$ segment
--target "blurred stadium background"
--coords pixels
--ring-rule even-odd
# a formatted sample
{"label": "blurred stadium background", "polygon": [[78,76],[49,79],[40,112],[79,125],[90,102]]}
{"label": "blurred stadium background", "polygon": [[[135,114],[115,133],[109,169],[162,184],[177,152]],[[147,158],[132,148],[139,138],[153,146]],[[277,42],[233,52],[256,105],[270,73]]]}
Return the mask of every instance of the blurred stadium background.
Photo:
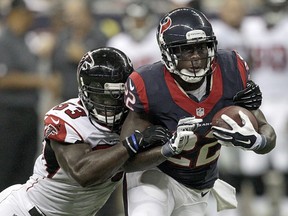
{"label": "blurred stadium background", "polygon": [[[206,216],[288,216],[287,179],[288,163],[285,158],[288,158],[288,151],[286,146],[279,148],[279,154],[275,154],[269,157],[263,157],[250,160],[245,158],[246,163],[240,164],[242,159],[234,160],[238,157],[242,157],[242,154],[225,149],[221,153],[220,163],[221,177],[228,181],[237,188],[239,205],[238,210],[230,210],[220,213],[216,213],[214,200],[211,199],[212,204]],[[39,57],[39,73],[48,74],[54,74],[52,53],[57,51],[55,46],[59,33],[70,22],[64,19],[62,5],[67,4],[68,0],[24,0],[30,10],[34,11],[36,15],[33,24],[27,35],[27,42],[32,51]],[[107,38],[107,42],[116,35],[127,30],[127,23],[125,24],[124,18],[127,14],[126,8],[133,2],[130,0],[87,0],[93,16],[99,29]],[[221,12],[229,10],[228,5],[223,5],[224,0],[144,0],[145,4],[149,6],[149,13],[153,15],[153,19],[148,27],[154,30],[157,25],[160,16],[173,8],[183,5],[189,5],[200,9],[215,23],[215,27],[218,28],[217,21],[221,20]],[[39,104],[39,114],[41,120],[44,114],[51,106],[56,104],[63,99],[61,92],[62,91],[61,84],[58,79],[58,85],[50,89],[41,89],[41,100]],[[245,6],[244,18],[256,17],[262,18],[267,9],[267,0],[236,0]],[[119,188],[97,216],[105,216],[109,215],[120,216],[124,216],[121,198],[121,188]],[[250,59],[248,54],[242,51],[243,46],[238,46],[235,41],[239,39],[247,42],[240,29],[235,32],[235,38],[230,38],[232,42],[228,48],[238,48],[241,55],[245,56],[248,63],[253,63]],[[0,35],[2,30],[5,26],[5,16],[10,9],[11,0],[0,0]],[[274,0],[274,2],[284,4],[278,9],[275,14],[279,14],[284,11],[283,16],[277,19],[287,23],[287,1],[283,0]],[[286,40],[286,44],[282,44],[285,50],[284,58],[286,77],[288,77],[287,65],[288,59],[288,40]],[[286,136],[288,132],[287,120],[288,116],[284,114],[284,122],[279,137]],[[287,101],[286,91],[281,94],[274,94],[275,103]],[[276,112],[284,112],[288,110],[287,103],[284,103],[284,107],[279,108]],[[275,113],[274,108],[267,106],[264,111],[266,113]],[[222,46],[222,38],[219,36],[219,48],[226,48],[224,42]],[[76,10],[74,16],[79,18],[83,15]],[[0,78],[5,75],[0,64]],[[284,88],[284,86],[270,86],[270,88]],[[278,34],[284,34],[288,29],[283,29]],[[156,38],[151,38],[151,44],[156,42]],[[221,28],[215,30],[217,38],[217,32],[221,33]],[[72,79],[76,78],[74,71],[71,75]],[[40,143],[42,132],[40,129],[39,142]],[[273,167],[273,160],[279,165]],[[268,120],[272,119],[273,114],[268,116]],[[249,168],[244,170],[240,167],[245,166]],[[38,153],[41,149],[41,145],[39,145]],[[39,128],[41,129],[42,125],[40,121]],[[134,52],[141,52],[141,50],[135,50]],[[56,72],[61,74],[61,70]],[[267,78],[266,82],[271,81]],[[236,161],[236,165],[232,163]]]}

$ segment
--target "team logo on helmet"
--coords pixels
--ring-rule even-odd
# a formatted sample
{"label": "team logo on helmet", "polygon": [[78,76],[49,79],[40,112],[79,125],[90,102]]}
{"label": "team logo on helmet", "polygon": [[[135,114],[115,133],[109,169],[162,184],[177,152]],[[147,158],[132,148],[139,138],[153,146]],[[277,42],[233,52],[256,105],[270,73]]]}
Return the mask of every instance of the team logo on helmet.
{"label": "team logo on helmet", "polygon": [[163,34],[163,32],[164,32],[171,26],[172,22],[171,18],[169,17],[168,17],[164,19],[164,23],[161,23],[160,26],[160,33]]}
{"label": "team logo on helmet", "polygon": [[169,29],[172,24],[172,21],[170,17],[166,17],[163,22],[164,23],[160,23],[159,32],[159,39],[158,37],[160,44],[164,44],[165,43],[163,37],[163,33]]}
{"label": "team logo on helmet", "polygon": [[79,66],[80,65],[81,66],[80,69],[83,70],[87,70],[95,65],[94,59],[92,57],[92,52],[87,52],[85,56],[84,56],[80,62]]}

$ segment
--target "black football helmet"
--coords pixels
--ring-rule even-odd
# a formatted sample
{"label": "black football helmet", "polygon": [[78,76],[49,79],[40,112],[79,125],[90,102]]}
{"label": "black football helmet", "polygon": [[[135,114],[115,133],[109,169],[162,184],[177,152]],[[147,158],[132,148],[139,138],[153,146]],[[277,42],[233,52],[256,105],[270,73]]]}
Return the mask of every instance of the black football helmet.
{"label": "black football helmet", "polygon": [[[198,82],[205,76],[212,73],[211,65],[215,55],[217,51],[217,41],[210,23],[204,14],[199,11],[192,8],[177,8],[166,14],[160,21],[157,31],[157,39],[160,50],[162,54],[162,60],[165,65],[170,72],[178,75],[185,81],[190,83],[194,83]],[[204,46],[202,45],[204,44],[208,54],[205,58],[207,61],[206,67],[197,72],[193,72],[183,69],[181,71],[177,70],[177,65],[180,60],[181,62],[181,52],[196,48]]]}
{"label": "black football helmet", "polygon": [[79,96],[83,104],[88,111],[90,116],[97,122],[109,128],[114,131],[118,130],[124,120],[124,117],[127,112],[124,103],[124,88],[125,82],[128,77],[133,71],[133,67],[130,59],[121,51],[115,48],[109,47],[99,48],[88,52],[83,56],[78,65],[77,72],[77,77],[79,93]]}

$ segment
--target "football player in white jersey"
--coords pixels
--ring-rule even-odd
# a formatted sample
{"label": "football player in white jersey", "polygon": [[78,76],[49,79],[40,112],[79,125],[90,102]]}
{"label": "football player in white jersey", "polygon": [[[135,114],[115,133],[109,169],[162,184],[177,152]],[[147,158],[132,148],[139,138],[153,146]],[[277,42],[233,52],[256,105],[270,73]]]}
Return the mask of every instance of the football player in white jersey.
{"label": "football player in white jersey", "polygon": [[[277,142],[277,147],[271,155],[272,168],[287,174],[288,166],[288,149],[287,145],[288,133],[288,96],[283,97],[283,93],[288,91],[288,42],[287,38],[288,30],[288,17],[287,13],[288,7],[288,1],[286,0],[281,1],[265,0],[265,12],[262,17],[252,17],[246,22],[246,26],[244,30],[247,45],[250,47],[251,51],[252,72],[251,74],[253,78],[261,87],[264,99],[261,108],[266,114],[267,120],[272,123],[278,135]],[[245,166],[250,162],[244,159],[246,163]]]}
{"label": "football player in white jersey", "polygon": [[[275,200],[271,201],[273,208],[283,212],[284,215],[287,211],[286,206],[287,201],[288,163],[288,148],[287,144],[288,134],[288,97],[284,95],[288,90],[288,42],[287,38],[288,30],[288,0],[281,1],[269,0],[265,0],[265,11],[262,17],[251,17],[246,23],[244,31],[247,44],[251,50],[251,74],[253,78],[261,87],[263,95],[263,101],[261,108],[266,115],[267,120],[273,125],[277,134],[277,147],[269,156],[269,167],[284,177],[285,184],[283,188],[280,183],[274,191],[275,195],[271,196],[268,192],[272,187],[267,188],[267,197]],[[252,163],[252,168],[256,166],[255,160],[246,154],[242,156],[242,162],[241,166],[251,173],[255,170],[250,168]],[[262,161],[257,160],[257,164],[263,164]],[[280,213],[275,213],[272,215],[283,215]],[[286,199],[282,198],[286,192]],[[270,205],[265,205],[269,207]]]}
{"label": "football player in white jersey", "polygon": [[31,215],[62,216],[74,215],[89,216],[94,215],[102,207],[116,187],[120,184],[123,178],[123,170],[121,166],[129,159],[149,145],[158,144],[170,138],[170,133],[160,126],[152,127],[142,132],[136,131],[122,142],[119,141],[119,132],[127,110],[124,105],[124,82],[133,70],[131,62],[127,56],[118,49],[107,47],[90,51],[85,54],[78,65],[77,74],[79,93],[79,97],[71,99],[56,106],[46,113],[44,120],[44,128],[43,152],[36,160],[33,174],[25,184],[13,185],[0,193],[0,214],[7,216],[27,216]]}
{"label": "football player in white jersey", "polygon": [[143,2],[133,2],[127,5],[122,23],[123,23],[124,30],[107,41],[107,45],[118,48],[127,54],[131,59],[135,68],[137,68],[145,64],[149,64],[153,62],[161,60],[161,54],[158,48],[157,41],[155,40],[156,28],[157,23],[154,21],[158,18],[152,11],[144,0]]}
{"label": "football player in white jersey", "polygon": [[247,12],[247,7],[245,2],[237,0],[222,0],[221,7],[219,7],[219,12],[218,17],[211,20],[211,23],[214,29],[215,35],[217,35],[218,44],[218,48],[221,49],[236,50],[243,58],[248,60],[248,48],[245,39],[241,33],[242,31],[242,24],[244,19]]}
{"label": "football player in white jersey", "polygon": [[[288,148],[286,142],[288,138],[288,97],[283,97],[283,92],[288,92],[288,44],[287,37],[288,31],[287,0],[280,1],[270,0],[264,0],[265,6],[263,16],[257,16],[253,15],[241,17],[237,16],[243,7],[230,7],[234,2],[234,6],[245,3],[243,1],[231,0],[224,0],[223,13],[230,14],[230,23],[238,17],[239,29],[231,28],[232,24],[229,25],[221,20],[217,20],[212,23],[218,40],[219,48],[236,48],[244,58],[246,55],[249,63],[252,78],[261,88],[264,99],[261,108],[267,119],[273,126],[277,135],[277,147],[266,157],[249,152],[239,151],[233,148],[224,148],[219,161],[220,165],[229,176],[230,180],[227,182],[237,182],[237,189],[241,189],[241,196],[245,193],[244,187],[251,184],[257,196],[253,198],[254,202],[247,202],[245,198],[239,200],[244,201],[241,208],[246,211],[250,209],[260,215],[263,209],[254,203],[259,203],[264,200],[264,207],[268,206],[266,197],[261,199],[269,189],[265,188],[265,177],[271,168],[288,174],[288,155],[287,157]],[[247,6],[245,13],[249,12]],[[272,206],[276,206],[274,202]]]}

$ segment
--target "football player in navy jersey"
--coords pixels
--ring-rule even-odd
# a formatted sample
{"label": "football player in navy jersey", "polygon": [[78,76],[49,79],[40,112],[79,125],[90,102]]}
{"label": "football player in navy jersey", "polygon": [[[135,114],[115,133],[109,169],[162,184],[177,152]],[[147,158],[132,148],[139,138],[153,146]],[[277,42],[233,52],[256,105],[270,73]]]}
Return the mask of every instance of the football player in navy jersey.
{"label": "football player in navy jersey", "polygon": [[161,148],[182,147],[194,133],[190,131],[184,131],[191,127],[191,121],[188,116],[185,120],[185,125],[179,126],[178,130],[182,130],[177,135],[173,135],[170,142],[171,133],[166,129],[160,126],[151,126],[142,132],[134,131],[120,143],[119,132],[127,111],[124,105],[124,83],[133,70],[130,59],[120,50],[110,47],[104,47],[87,52],[78,64],[77,75],[79,96],[59,104],[47,112],[44,119],[44,136],[42,153],[35,162],[33,174],[25,184],[19,184],[11,186],[0,193],[0,215],[10,216],[14,215],[29,216],[53,215],[57,216],[72,215],[90,216],[95,215],[108,199],[116,187],[122,182],[124,170],[122,166],[126,161],[150,146],[165,142]]}
{"label": "football player in navy jersey", "polygon": [[[121,137],[125,137],[136,129],[140,131],[151,125],[162,125],[177,134],[182,117],[192,117],[196,127],[189,128],[195,133],[180,149],[161,147],[155,147],[126,162],[126,170],[134,170],[142,167],[142,171],[127,174],[127,192],[126,215],[133,216],[204,216],[208,203],[209,194],[212,193],[217,202],[217,210],[236,208],[237,204],[234,188],[218,178],[217,161],[220,154],[221,145],[229,146],[243,149],[260,154],[265,154],[269,152],[275,147],[276,135],[273,128],[266,120],[263,113],[259,110],[262,100],[262,96],[259,86],[249,79],[249,70],[246,63],[236,51],[217,50],[217,41],[210,23],[203,13],[192,8],[177,8],[168,13],[162,18],[158,27],[157,38],[162,56],[162,61],[140,67],[130,75],[126,83],[125,98],[125,104],[130,110],[122,128]],[[249,109],[256,115],[260,129],[256,132],[248,118],[243,112],[238,113],[245,123],[243,127],[238,126],[232,119],[225,115],[221,116],[233,129],[229,130],[211,125],[212,118],[217,111],[229,105],[238,105]]]}

